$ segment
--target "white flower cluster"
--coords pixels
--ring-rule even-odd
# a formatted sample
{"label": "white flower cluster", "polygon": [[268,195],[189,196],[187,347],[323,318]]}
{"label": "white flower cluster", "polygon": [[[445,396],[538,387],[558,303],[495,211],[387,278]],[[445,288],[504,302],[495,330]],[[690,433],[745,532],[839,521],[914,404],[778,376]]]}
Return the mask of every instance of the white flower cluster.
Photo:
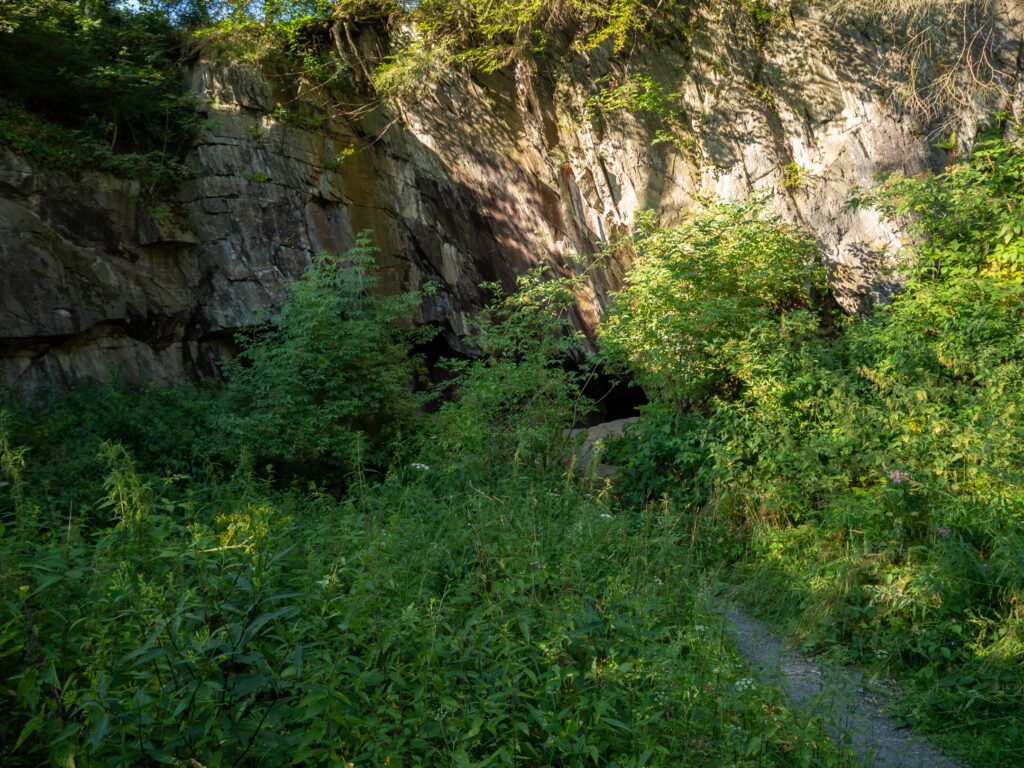
{"label": "white flower cluster", "polygon": [[752,690],[755,686],[755,681],[751,678],[743,678],[736,681],[735,686],[738,692],[744,692],[748,690]]}

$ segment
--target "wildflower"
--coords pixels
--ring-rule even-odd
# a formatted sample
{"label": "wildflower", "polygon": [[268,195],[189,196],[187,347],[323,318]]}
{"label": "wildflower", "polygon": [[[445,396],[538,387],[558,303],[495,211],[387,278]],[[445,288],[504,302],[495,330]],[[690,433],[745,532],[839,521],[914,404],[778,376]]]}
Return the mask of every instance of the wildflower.
{"label": "wildflower", "polygon": [[908,474],[902,471],[897,469],[889,472],[888,477],[893,483],[898,485],[902,483],[908,479]]}
{"label": "wildflower", "polygon": [[947,526],[941,526],[937,528],[937,532],[941,537],[945,538],[950,536],[951,531]]}
{"label": "wildflower", "polygon": [[421,471],[429,471],[430,467],[423,463],[416,462],[411,464],[411,468]]}
{"label": "wildflower", "polygon": [[601,512],[600,517],[604,519],[612,519],[613,517],[611,514],[607,513],[602,513]]}
{"label": "wildflower", "polygon": [[755,685],[753,678],[743,678],[736,681],[735,686],[738,692],[743,692],[750,689],[753,689]]}
{"label": "wildflower", "polygon": [[695,629],[698,633],[702,634],[706,631],[706,627],[702,625],[698,624],[696,626],[695,624]]}
{"label": "wildflower", "polygon": [[655,577],[654,580],[657,585],[662,585],[663,583],[662,579]]}

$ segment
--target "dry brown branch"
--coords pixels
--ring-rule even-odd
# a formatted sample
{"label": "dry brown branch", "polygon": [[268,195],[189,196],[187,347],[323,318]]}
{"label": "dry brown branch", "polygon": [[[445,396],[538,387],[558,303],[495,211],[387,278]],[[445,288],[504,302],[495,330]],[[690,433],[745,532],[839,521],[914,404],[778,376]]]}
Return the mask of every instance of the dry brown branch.
{"label": "dry brown branch", "polygon": [[829,3],[827,12],[834,17],[850,20],[866,20],[876,22],[890,34],[895,44],[887,58],[886,67],[903,73],[902,84],[892,94],[937,134],[949,131],[957,116],[983,110],[995,111],[1000,108],[1012,80],[1012,71],[998,59],[1000,27],[998,0],[836,0]]}

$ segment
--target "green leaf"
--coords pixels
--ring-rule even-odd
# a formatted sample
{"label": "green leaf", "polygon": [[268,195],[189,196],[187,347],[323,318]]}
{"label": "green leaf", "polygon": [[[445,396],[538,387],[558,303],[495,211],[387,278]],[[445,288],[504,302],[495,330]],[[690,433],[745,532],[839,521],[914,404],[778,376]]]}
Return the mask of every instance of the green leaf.
{"label": "green leaf", "polygon": [[17,750],[35,733],[39,730],[46,720],[45,714],[38,714],[29,719],[29,720],[22,729],[14,745],[14,749]]}

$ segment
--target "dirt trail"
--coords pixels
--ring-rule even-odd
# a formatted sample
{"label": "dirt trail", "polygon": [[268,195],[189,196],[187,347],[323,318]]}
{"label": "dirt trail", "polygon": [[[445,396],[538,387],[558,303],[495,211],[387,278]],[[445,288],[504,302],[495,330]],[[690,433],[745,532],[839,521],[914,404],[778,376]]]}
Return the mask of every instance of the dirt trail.
{"label": "dirt trail", "polygon": [[[964,764],[955,761],[931,747],[925,740],[899,725],[897,721],[885,714],[887,700],[879,693],[871,691],[860,674],[841,667],[812,659],[788,646],[761,622],[732,605],[720,602],[713,606],[722,617],[724,626],[740,653],[765,682],[781,689],[796,708],[821,718],[825,728],[833,738],[850,746],[858,757],[874,768],[965,768]],[[596,443],[619,437],[635,419],[622,419],[587,428],[587,436],[577,454],[580,468],[588,468],[593,459]],[[598,475],[613,476],[615,467],[598,464]]]}
{"label": "dirt trail", "polygon": [[869,689],[861,675],[845,668],[811,659],[788,646],[759,621],[731,605],[720,604],[716,606],[724,621],[726,629],[741,654],[765,681],[781,689],[796,708],[821,717],[825,728],[834,739],[849,744],[859,758],[875,768],[964,768],[963,764],[955,761],[931,747],[924,739],[903,728],[892,718],[883,713],[887,702],[883,696]]}

